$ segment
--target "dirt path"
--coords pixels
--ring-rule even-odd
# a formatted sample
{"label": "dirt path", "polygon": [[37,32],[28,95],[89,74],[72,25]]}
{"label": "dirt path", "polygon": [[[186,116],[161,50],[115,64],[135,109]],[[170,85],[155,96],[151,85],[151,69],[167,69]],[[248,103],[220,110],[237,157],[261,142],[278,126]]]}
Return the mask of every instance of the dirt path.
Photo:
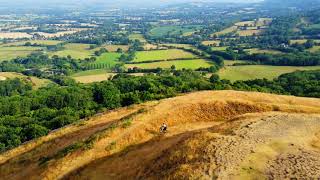
{"label": "dirt path", "polygon": [[[211,178],[216,176],[224,178],[231,177],[262,177],[262,174],[250,172],[263,172],[264,177],[283,177],[281,175],[266,171],[266,167],[270,169],[279,169],[274,162],[279,161],[285,162],[285,156],[279,156],[291,148],[283,148],[295,139],[297,146],[305,147],[312,142],[305,151],[311,154],[309,150],[315,147],[320,147],[320,142],[314,138],[309,138],[318,130],[317,117],[310,115],[295,114],[279,112],[320,113],[320,99],[290,97],[259,93],[228,91],[204,91],[159,101],[150,102],[126,108],[122,108],[58,130],[44,137],[26,144],[0,155],[0,170],[2,178],[10,179],[125,179],[154,177],[193,178]],[[169,132],[164,136],[159,136],[158,128],[164,121],[169,125]],[[249,166],[252,162],[257,164],[257,170],[253,170]],[[81,147],[74,149],[67,149],[80,142]],[[261,164],[255,160],[263,160]],[[282,149],[279,151],[273,150],[278,148]],[[299,131],[302,134],[294,134]],[[198,173],[197,177],[193,172]],[[270,111],[280,111],[275,113]]]}

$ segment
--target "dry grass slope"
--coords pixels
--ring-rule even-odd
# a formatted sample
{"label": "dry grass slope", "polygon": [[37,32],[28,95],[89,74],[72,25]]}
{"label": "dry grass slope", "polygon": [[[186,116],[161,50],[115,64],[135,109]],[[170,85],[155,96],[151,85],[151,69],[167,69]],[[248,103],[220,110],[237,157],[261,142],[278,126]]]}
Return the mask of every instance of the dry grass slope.
{"label": "dry grass slope", "polygon": [[[222,91],[204,91],[159,101],[155,101],[120,109],[95,116],[88,120],[57,130],[47,136],[25,144],[17,148],[0,155],[0,171],[3,179],[144,179],[163,179],[211,179],[215,177],[219,179],[237,179],[241,178],[252,179],[270,178],[283,179],[291,177],[318,177],[320,157],[319,152],[320,116],[315,114],[320,113],[319,99],[292,97],[250,92]],[[169,126],[169,131],[164,135],[158,134],[158,129],[164,120]],[[279,167],[279,162],[286,165]],[[286,167],[290,168],[288,173]]]}

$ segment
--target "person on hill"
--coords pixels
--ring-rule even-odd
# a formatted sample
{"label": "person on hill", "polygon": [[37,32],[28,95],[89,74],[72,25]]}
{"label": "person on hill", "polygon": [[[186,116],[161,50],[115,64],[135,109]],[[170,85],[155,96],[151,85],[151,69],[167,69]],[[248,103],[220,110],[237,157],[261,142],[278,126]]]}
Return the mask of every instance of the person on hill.
{"label": "person on hill", "polygon": [[160,128],[160,132],[163,133],[167,132],[167,126],[168,128],[167,124],[163,123]]}

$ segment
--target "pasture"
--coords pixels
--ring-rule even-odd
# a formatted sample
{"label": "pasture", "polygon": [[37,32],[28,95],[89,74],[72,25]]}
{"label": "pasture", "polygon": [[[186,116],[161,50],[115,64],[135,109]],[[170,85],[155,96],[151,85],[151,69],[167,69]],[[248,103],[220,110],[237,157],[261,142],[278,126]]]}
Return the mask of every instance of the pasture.
{"label": "pasture", "polygon": [[[128,51],[129,47],[128,45],[103,45],[102,47],[105,48],[110,52],[115,52],[119,49],[121,49],[125,52]],[[94,50],[99,50],[101,47],[99,47]]]}
{"label": "pasture", "polygon": [[308,49],[308,51],[313,53],[320,52],[320,46],[315,46],[310,49]]}
{"label": "pasture", "polygon": [[236,63],[245,63],[248,61],[238,60],[224,60],[224,65],[227,66],[232,66]]}
{"label": "pasture", "polygon": [[213,35],[215,35],[219,36],[227,34],[236,32],[238,28],[237,26],[232,26],[230,27],[225,29],[219,32],[214,33]]}
{"label": "pasture", "polygon": [[[296,40],[290,40],[290,44],[292,45],[293,44],[303,44],[307,42],[307,39],[300,39]],[[320,40],[314,40],[314,42],[319,43],[320,43]]]}
{"label": "pasture", "polygon": [[259,35],[263,33],[263,30],[251,29],[247,29],[249,30],[239,30],[235,33],[239,34],[239,36],[250,36]]}
{"label": "pasture", "polygon": [[30,42],[32,44],[36,44],[34,43],[41,45],[56,45],[63,42],[64,41],[50,40],[31,40],[27,41],[21,41],[10,43],[3,44],[3,46],[24,46],[26,42]]}
{"label": "pasture", "polygon": [[201,27],[202,26],[191,25],[187,25],[189,26],[164,26],[156,27],[150,30],[149,34],[152,36],[156,37],[160,37],[168,35],[168,34],[173,35],[180,35],[178,34],[182,33],[181,35],[187,36],[193,33],[194,32],[198,31]]}
{"label": "pasture", "polygon": [[220,47],[212,47],[211,49],[215,51],[226,51],[228,47],[229,46],[222,46]]}
{"label": "pasture", "polygon": [[[116,75],[116,73],[111,73],[106,70],[102,69],[97,69],[99,70],[93,70],[83,71],[72,75],[71,77],[74,79],[78,82],[83,83],[89,83],[105,81],[112,77]],[[128,74],[130,75],[139,76],[143,76],[143,73],[136,73],[132,74]]]}
{"label": "pasture", "polygon": [[104,53],[100,56],[96,58],[98,59],[96,61],[89,64],[89,66],[96,67],[102,66],[102,67],[110,69],[110,68],[114,67],[117,63],[119,59],[119,57],[122,55],[119,53],[115,53],[109,52],[111,53]]}
{"label": "pasture", "polygon": [[267,49],[263,49],[254,48],[245,50],[246,51],[250,54],[282,54],[283,52],[277,50]]}
{"label": "pasture", "polygon": [[146,43],[147,42],[145,38],[144,38],[142,34],[131,34],[130,36],[129,34],[129,39],[132,40],[138,40],[142,43]]}
{"label": "pasture", "polygon": [[105,48],[110,52],[116,52],[118,49],[119,48],[123,50],[124,52],[128,50],[129,47],[126,45],[103,45],[98,47],[94,49],[90,49],[90,44],[74,43],[69,43],[65,45],[64,44],[64,49],[60,51],[50,52],[49,53],[50,56],[57,55],[61,57],[65,57],[69,55],[74,58],[78,59],[82,59],[89,58],[95,56],[94,53],[96,51],[100,49],[101,48]]}
{"label": "pasture", "polygon": [[219,45],[221,41],[217,40],[213,40],[209,41],[203,41],[202,44],[208,46],[219,46]]}
{"label": "pasture", "polygon": [[132,64],[126,64],[125,67],[128,68],[133,68],[135,67],[143,69],[154,69],[159,68],[168,69],[173,65],[175,65],[176,69],[184,69],[182,68],[189,69],[196,69],[202,67],[208,67],[212,66],[211,62],[208,61],[203,59],[195,59],[191,60],[181,60],[169,61],[165,61],[150,63]]}
{"label": "pasture", "polygon": [[245,65],[243,66],[228,66],[220,70],[218,73],[221,79],[227,79],[231,81],[244,80],[260,79],[265,78],[271,80],[278,77],[279,76],[286,73],[290,73],[299,70],[316,70],[320,69],[320,66],[301,67],[287,66],[278,66],[258,65]]}
{"label": "pasture", "polygon": [[28,34],[29,33],[19,32],[0,32],[0,39],[12,39],[27,38],[32,38],[32,35]]}
{"label": "pasture", "polygon": [[134,60],[132,61],[135,62],[153,61],[156,60],[163,60],[182,59],[188,59],[196,58],[196,56],[191,53],[182,50],[176,49],[169,49],[167,50],[163,50],[145,51],[138,51]]}
{"label": "pasture", "polygon": [[32,47],[16,46],[8,47],[4,46],[0,46],[0,61],[9,60],[11,60],[18,57],[25,57],[33,52],[42,50],[42,48],[36,47]]}
{"label": "pasture", "polygon": [[94,50],[89,50],[90,46],[89,44],[71,43],[70,43],[63,46],[66,48],[60,51],[49,52],[50,57],[51,56],[56,55],[60,57],[66,57],[69,55],[74,58],[78,59],[82,59],[89,58],[94,55],[93,54]]}
{"label": "pasture", "polygon": [[113,73],[109,73],[105,70],[101,70],[103,69],[99,70],[94,70],[84,71],[73,75],[72,78],[78,82],[83,83],[88,83],[99,82],[107,80],[117,74]]}

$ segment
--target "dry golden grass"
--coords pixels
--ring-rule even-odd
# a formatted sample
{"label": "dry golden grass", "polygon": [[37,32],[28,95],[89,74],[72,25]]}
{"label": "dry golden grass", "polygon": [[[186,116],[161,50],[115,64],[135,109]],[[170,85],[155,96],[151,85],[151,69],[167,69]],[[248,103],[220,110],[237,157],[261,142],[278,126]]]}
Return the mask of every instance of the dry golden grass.
{"label": "dry golden grass", "polygon": [[33,86],[34,89],[38,89],[38,88],[46,86],[47,84],[51,83],[51,81],[47,79],[42,79],[35,77],[29,77],[19,73],[11,72],[0,72],[0,80],[3,80],[17,78],[27,80],[31,82]]}
{"label": "dry golden grass", "polygon": [[239,30],[238,29],[237,34],[239,34],[239,36],[248,36],[259,35],[264,32],[262,31],[264,30]]}
{"label": "dry golden grass", "polygon": [[208,46],[219,46],[219,45],[221,41],[217,40],[213,40],[209,41],[203,41],[202,44]]}
{"label": "dry golden grass", "polygon": [[[260,117],[261,113],[266,117],[273,115],[270,111],[309,113],[320,113],[319,99],[305,98],[300,98],[289,96],[282,96],[260,93],[228,91],[202,91],[159,101],[155,101],[120,109],[102,114],[94,117],[89,120],[60,129],[46,136],[25,144],[17,148],[0,155],[0,170],[4,179],[58,179],[62,178],[71,179],[125,179],[136,177],[143,179],[147,177],[158,177],[177,178],[182,176],[189,177],[195,173],[202,172],[203,164],[206,160],[202,150],[206,146],[211,147],[211,142],[232,130],[242,127],[241,123],[261,122],[255,119],[246,121],[246,119]],[[79,149],[59,158],[50,158],[66,147],[76,142],[87,139],[96,133],[100,136],[94,141],[91,149]],[[164,121],[169,125],[169,131],[164,135],[159,135],[158,128]],[[131,125],[125,127],[120,124],[126,119],[131,121]],[[40,159],[47,157],[51,159],[44,164],[40,165]],[[209,128],[208,133],[196,134]],[[200,160],[198,165],[191,163]],[[214,155],[209,150],[207,155]],[[231,148],[229,152],[234,152]],[[254,113],[249,115],[246,113]]]}
{"label": "dry golden grass", "polygon": [[9,38],[15,39],[20,38],[30,38],[33,36],[31,35],[26,33],[16,32],[0,32],[0,39]]}
{"label": "dry golden grass", "polygon": [[236,27],[238,26],[232,26],[230,27],[225,29],[219,32],[214,33],[213,35],[218,35],[216,36],[224,35],[229,33],[236,32],[238,28]]}

